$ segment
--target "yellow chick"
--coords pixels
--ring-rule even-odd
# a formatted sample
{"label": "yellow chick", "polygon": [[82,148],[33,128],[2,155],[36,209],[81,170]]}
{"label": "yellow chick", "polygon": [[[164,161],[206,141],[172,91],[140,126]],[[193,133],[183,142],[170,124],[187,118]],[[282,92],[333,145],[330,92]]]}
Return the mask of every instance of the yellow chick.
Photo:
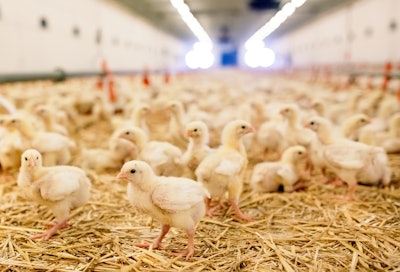
{"label": "yellow chick", "polygon": [[344,120],[340,128],[341,136],[348,139],[352,140],[357,141],[359,137],[359,133],[360,129],[370,123],[370,119],[367,115],[360,113],[362,114],[356,114],[352,115]]}
{"label": "yellow chick", "polygon": [[22,116],[16,116],[7,121],[5,125],[16,129],[20,132],[23,138],[25,139],[27,147],[36,149],[43,154],[43,164],[46,166],[58,165],[62,165],[68,163],[71,159],[71,149],[75,147],[75,142],[71,139],[65,136],[58,133],[53,132],[49,132],[39,131],[35,130],[28,120],[26,116],[25,117],[21,115]]}
{"label": "yellow chick", "polygon": [[36,107],[35,112],[43,121],[46,131],[53,132],[55,132],[63,135],[66,136],[68,135],[68,130],[63,126],[59,124],[58,123],[56,118],[57,114],[57,111],[49,106],[45,105],[41,105]]}
{"label": "yellow chick", "polygon": [[[104,148],[82,149],[80,166],[84,169],[90,169],[99,172],[114,169],[119,169],[125,162],[128,156],[131,160],[129,153],[135,153],[135,146],[130,142],[125,140],[129,146],[130,147],[126,148],[128,145],[117,145],[119,144],[112,145],[113,148],[106,149]],[[122,141],[125,139],[118,139]]]}
{"label": "yellow chick", "polygon": [[301,144],[287,148],[284,152],[279,162],[264,162],[256,164],[253,170],[250,183],[252,190],[258,192],[277,192],[282,185],[285,192],[292,192],[296,190],[300,184],[295,184],[301,179],[307,179],[310,177],[305,174],[305,168],[302,171],[300,161],[307,159],[307,150]]}
{"label": "yellow chick", "polygon": [[157,175],[170,176],[180,176],[183,171],[182,162],[181,164],[182,151],[177,147],[167,142],[161,141],[148,141],[148,138],[143,130],[137,127],[132,127],[128,129],[121,129],[118,133],[119,137],[131,141],[135,146],[137,151],[138,157],[137,159],[142,160],[146,162],[152,167],[154,171]]}
{"label": "yellow chick", "polygon": [[4,176],[8,177],[9,170],[17,170],[20,165],[20,157],[22,153],[25,148],[24,145],[23,140],[19,132],[15,129],[9,126],[4,125],[8,119],[12,118],[10,115],[0,116],[0,123],[4,129],[3,133],[0,138],[0,162],[2,171]]}
{"label": "yellow chick", "polygon": [[313,139],[314,135],[311,131],[300,124],[300,110],[297,105],[293,104],[294,105],[289,105],[285,106],[280,110],[280,114],[285,117],[287,121],[287,125],[284,133],[284,137],[286,142],[288,146],[298,145],[302,145],[306,147],[309,147]]}
{"label": "yellow chick", "polygon": [[146,103],[141,103],[137,105],[134,108],[130,117],[131,123],[130,121],[130,125],[133,125],[141,128],[147,133],[145,134],[149,134],[149,129],[146,122],[146,116],[152,113],[149,105]]}
{"label": "yellow chick", "polygon": [[186,135],[189,139],[189,143],[185,152],[182,157],[182,162],[187,168],[187,172],[185,176],[192,178],[196,178],[194,172],[200,163],[206,156],[215,151],[208,146],[209,138],[209,134],[207,125],[201,121],[194,121],[186,124]]}
{"label": "yellow chick", "polygon": [[248,133],[252,133],[256,130],[247,121],[241,120],[235,120],[226,124],[222,132],[221,143],[216,152],[209,155],[199,165],[195,172],[197,178],[211,194],[211,197],[206,200],[207,210],[207,215],[212,215],[214,210],[220,206],[210,207],[211,198],[219,198],[221,202],[221,198],[228,192],[230,203],[235,212],[236,216],[241,219],[248,220],[252,218],[243,214],[238,205],[240,195],[242,191],[243,183],[243,175],[247,167],[248,161],[245,148],[241,138]]}
{"label": "yellow chick", "polygon": [[21,165],[18,176],[17,183],[19,187],[23,190],[26,197],[48,207],[53,213],[57,220],[48,231],[31,237],[32,239],[41,238],[47,240],[59,230],[68,226],[67,220],[70,214],[70,210],[84,205],[89,199],[90,195],[91,183],[83,170],[74,166],[67,166],[63,165],[46,167],[42,165],[42,156],[36,149],[27,149],[21,156]]}
{"label": "yellow chick", "polygon": [[362,143],[356,142],[343,138],[334,138],[332,134],[332,129],[330,123],[327,119],[319,117],[313,117],[307,124],[309,128],[316,132],[319,144],[319,157],[329,169],[348,185],[349,188],[344,200],[351,200],[355,198],[355,190],[358,183],[376,185],[380,183],[386,186],[390,183],[391,175],[391,169],[388,164],[387,154],[383,148],[366,145]]}
{"label": "yellow chick", "polygon": [[167,104],[166,108],[171,114],[171,116],[169,126],[169,135],[170,137],[169,142],[177,146],[183,150],[187,147],[188,141],[186,137],[184,135],[186,123],[185,116],[185,111],[182,102],[178,101],[172,101]]}
{"label": "yellow chick", "polygon": [[255,134],[248,135],[252,137],[244,138],[249,160],[255,163],[266,161],[274,161],[280,158],[282,153],[285,149],[287,147],[287,143],[284,139],[284,127],[282,127],[282,124],[275,121],[267,121],[263,122]]}
{"label": "yellow chick", "polygon": [[[142,213],[147,214],[161,223],[161,233],[154,242],[152,248],[157,249],[161,248],[161,242],[172,226],[186,231],[188,238],[188,248],[183,254],[188,259],[193,256],[195,251],[194,244],[194,236],[196,227],[200,220],[204,217],[206,209],[204,199],[209,196],[207,190],[199,183],[188,178],[158,176],[154,173],[150,165],[142,161],[134,160],[125,163],[117,176],[117,180],[128,180],[127,193],[128,199],[132,206]],[[136,244],[136,246],[148,248],[149,244]]]}
{"label": "yellow chick", "polygon": [[394,114],[389,118],[388,127],[388,131],[375,131],[372,129],[365,129],[360,132],[360,142],[371,145],[383,147],[387,153],[400,153],[400,112]]}

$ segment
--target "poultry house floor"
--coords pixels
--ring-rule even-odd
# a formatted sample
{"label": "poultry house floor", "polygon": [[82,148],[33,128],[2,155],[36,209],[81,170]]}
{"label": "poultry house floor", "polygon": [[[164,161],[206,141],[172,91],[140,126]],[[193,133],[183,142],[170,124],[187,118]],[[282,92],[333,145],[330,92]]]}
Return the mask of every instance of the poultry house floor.
{"label": "poultry house floor", "polygon": [[[133,244],[142,241],[150,242],[159,234],[159,225],[147,216],[136,214],[126,200],[126,184],[114,180],[119,170],[95,174],[91,198],[88,204],[72,212],[70,226],[47,241],[28,239],[33,235],[43,231],[43,223],[53,220],[52,214],[44,207],[24,199],[16,183],[17,171],[11,173],[11,177],[1,176],[0,185],[0,271],[281,271],[399,271],[400,263],[400,155],[389,155],[394,179],[390,187],[384,188],[357,186],[357,200],[349,202],[338,201],[337,197],[343,195],[346,188],[321,183],[320,176],[312,176],[308,190],[291,193],[278,193],[256,194],[251,192],[246,182],[239,204],[243,211],[253,216],[254,220],[250,222],[243,222],[233,219],[231,208],[216,217],[205,217],[198,226],[195,236],[195,255],[188,261],[171,253],[186,247],[187,237],[183,231],[172,229],[165,238],[162,250],[140,249]],[[89,146],[106,139],[98,131],[108,129],[106,123],[94,123],[82,128],[74,137]]]}

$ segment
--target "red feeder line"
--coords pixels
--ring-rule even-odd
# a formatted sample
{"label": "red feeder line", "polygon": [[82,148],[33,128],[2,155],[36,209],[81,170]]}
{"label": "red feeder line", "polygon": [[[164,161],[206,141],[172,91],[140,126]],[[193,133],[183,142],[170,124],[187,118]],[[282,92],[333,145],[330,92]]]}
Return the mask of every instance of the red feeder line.
{"label": "red feeder line", "polygon": [[170,74],[167,72],[165,72],[164,77],[164,83],[167,84],[170,82]]}
{"label": "red feeder line", "polygon": [[108,95],[109,101],[113,102],[113,104],[116,100],[115,87],[114,80],[110,77],[109,76],[108,87]]}
{"label": "red feeder line", "polygon": [[392,69],[392,64],[389,62],[387,62],[385,66],[385,68],[383,78],[382,88],[383,90],[387,90],[388,84],[391,78],[390,75],[390,73]]}

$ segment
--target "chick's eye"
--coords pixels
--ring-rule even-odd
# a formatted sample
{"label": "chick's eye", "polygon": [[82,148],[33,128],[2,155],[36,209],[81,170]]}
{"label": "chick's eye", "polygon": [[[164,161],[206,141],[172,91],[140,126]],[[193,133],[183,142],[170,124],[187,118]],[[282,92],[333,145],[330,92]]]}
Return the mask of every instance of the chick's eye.
{"label": "chick's eye", "polygon": [[246,129],[246,127],[247,126],[243,125],[242,124],[241,129]]}
{"label": "chick's eye", "polygon": [[367,121],[364,119],[359,120],[362,122],[363,122]]}
{"label": "chick's eye", "polygon": [[24,161],[28,161],[28,158],[27,157],[23,158],[26,160]]}
{"label": "chick's eye", "polygon": [[14,118],[12,121],[11,119],[11,123],[16,123],[16,120]]}
{"label": "chick's eye", "polygon": [[124,133],[127,135],[129,135],[131,133],[128,131]]}
{"label": "chick's eye", "polygon": [[198,130],[197,128],[192,131],[196,132],[198,131]]}
{"label": "chick's eye", "polygon": [[37,155],[36,160],[39,160],[39,157]]}
{"label": "chick's eye", "polygon": [[304,153],[302,151],[298,151],[298,154],[301,155]]}
{"label": "chick's eye", "polygon": [[316,123],[313,121],[309,123],[311,124],[309,125],[314,125]]}
{"label": "chick's eye", "polygon": [[289,112],[290,110],[289,109],[285,109],[285,112]]}
{"label": "chick's eye", "polygon": [[135,169],[131,169],[130,172],[131,173],[133,174],[137,172],[136,171]]}

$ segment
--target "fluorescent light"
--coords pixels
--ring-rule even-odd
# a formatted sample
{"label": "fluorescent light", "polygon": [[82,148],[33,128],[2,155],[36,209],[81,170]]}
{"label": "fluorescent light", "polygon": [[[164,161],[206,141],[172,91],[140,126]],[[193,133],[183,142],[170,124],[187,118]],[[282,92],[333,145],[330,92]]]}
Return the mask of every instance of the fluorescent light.
{"label": "fluorescent light", "polygon": [[275,55],[274,51],[269,48],[263,48],[261,52],[260,61],[260,65],[265,68],[270,66],[274,63],[275,59]]}
{"label": "fluorescent light", "polygon": [[253,40],[263,40],[279,27],[286,19],[294,13],[296,9],[303,5],[306,1],[307,0],[291,0],[293,1],[287,3],[266,23],[251,36],[248,40],[248,41]]}
{"label": "fluorescent light", "polygon": [[177,9],[180,7],[184,4],[184,1],[182,0],[170,0],[171,4]]}
{"label": "fluorescent light", "polygon": [[289,2],[285,4],[281,10],[285,15],[286,17],[285,19],[293,14],[296,8],[292,2]]}
{"label": "fluorescent light", "polygon": [[189,28],[198,39],[201,42],[210,44],[212,47],[212,41],[208,34],[207,33],[203,28],[198,21],[193,15],[190,10],[189,5],[185,4],[184,0],[170,0],[171,3],[173,7],[177,10],[180,15],[182,19],[187,25]]}
{"label": "fluorescent light", "polygon": [[292,0],[292,2],[295,6],[297,8],[301,6],[305,3],[306,0]]}
{"label": "fluorescent light", "polygon": [[186,65],[191,69],[195,69],[199,68],[204,69],[210,68],[214,63],[214,56],[210,50],[209,44],[206,44],[198,42],[199,43],[194,44],[193,49],[186,54],[185,59]]}
{"label": "fluorescent light", "polygon": [[247,51],[245,54],[244,59],[245,57],[245,62],[249,67],[253,68],[262,67],[266,68],[270,66],[274,63],[275,59],[275,53],[270,48],[266,48],[262,47],[263,48],[253,48]]}
{"label": "fluorescent light", "polygon": [[261,40],[250,40],[246,42],[245,46],[247,50],[250,50],[258,48],[263,48],[264,46],[264,42]]}

